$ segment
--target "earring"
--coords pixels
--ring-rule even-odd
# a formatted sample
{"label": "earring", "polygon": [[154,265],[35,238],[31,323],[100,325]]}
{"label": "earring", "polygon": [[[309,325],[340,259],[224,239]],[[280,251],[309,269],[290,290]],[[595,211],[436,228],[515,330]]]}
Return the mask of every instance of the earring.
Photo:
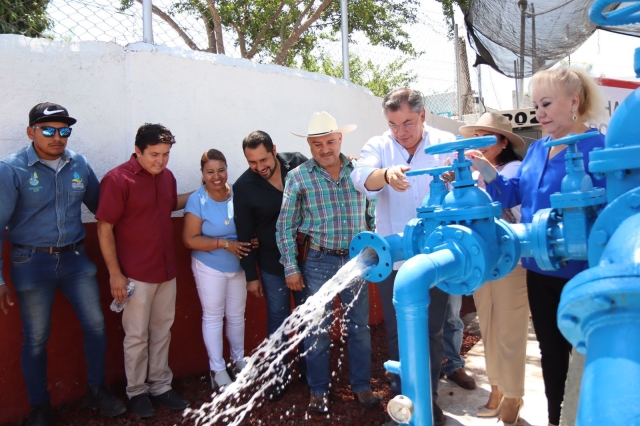
{"label": "earring", "polygon": [[573,118],[572,116],[573,121],[576,121],[577,119],[576,112],[575,108],[572,112],[573,112]]}

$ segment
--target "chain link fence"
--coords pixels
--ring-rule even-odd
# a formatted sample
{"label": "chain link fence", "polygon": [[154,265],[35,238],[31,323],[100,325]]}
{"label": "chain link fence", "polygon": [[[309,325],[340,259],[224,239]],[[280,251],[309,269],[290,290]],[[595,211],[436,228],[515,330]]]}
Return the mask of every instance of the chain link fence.
{"label": "chain link fence", "polygon": [[[458,111],[455,44],[447,35],[448,30],[440,4],[432,1],[423,1],[417,12],[419,22],[405,29],[415,49],[419,54],[415,57],[409,57],[396,50],[380,46],[372,46],[365,37],[355,35],[349,47],[350,55],[365,62],[369,61],[383,73],[395,63],[401,65],[397,71],[409,76],[411,86],[424,94],[428,110],[441,116],[457,117]],[[119,0],[32,0],[41,4],[40,13],[26,14],[21,15],[14,0],[0,0],[0,22],[8,22],[8,13],[14,13],[12,28],[0,28],[1,32],[20,33],[29,36],[40,36],[67,42],[88,41],[114,42],[123,45],[143,41],[141,0],[134,0],[129,8],[123,9]],[[238,44],[236,32],[229,29],[222,30],[223,47],[215,47],[210,24],[198,14],[177,8],[171,0],[154,0],[153,35],[155,44],[214,52],[224,51],[225,55],[237,58],[242,57]],[[470,59],[475,54],[464,46],[461,65],[461,93],[463,114],[471,114],[485,110],[478,102],[478,82],[476,70],[468,67],[467,54]],[[341,41],[328,38],[320,41],[313,49],[338,64],[342,61]],[[488,78],[483,84],[494,84]],[[489,85],[484,93],[492,91]],[[259,62],[265,59],[256,57]],[[164,18],[158,15],[164,13]]]}

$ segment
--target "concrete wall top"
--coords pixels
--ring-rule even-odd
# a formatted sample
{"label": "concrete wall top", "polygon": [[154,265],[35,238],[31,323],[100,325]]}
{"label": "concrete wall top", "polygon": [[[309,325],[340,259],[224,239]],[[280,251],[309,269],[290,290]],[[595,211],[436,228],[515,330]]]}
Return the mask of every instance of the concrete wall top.
{"label": "concrete wall top", "polygon": [[[251,131],[260,129],[270,134],[280,152],[299,151],[309,157],[309,149],[305,139],[293,136],[290,131],[304,132],[312,112],[324,110],[332,114],[340,125],[355,123],[358,129],[344,137],[342,152],[357,156],[363,144],[371,137],[383,133],[387,127],[381,109],[381,100],[368,90],[341,79],[280,66],[259,64],[252,61],[185,49],[137,43],[126,46],[103,42],[68,43],[13,35],[0,35],[0,90],[4,97],[0,107],[0,159],[28,144],[25,130],[29,110],[39,102],[49,101],[63,104],[78,121],[68,144],[69,148],[86,156],[100,178],[110,169],[127,160],[133,151],[135,132],[145,122],[162,123],[174,133],[177,143],[172,149],[169,167],[177,177],[179,192],[193,191],[200,183],[199,158],[206,149],[217,148],[226,155],[229,167],[229,178],[232,183],[247,167],[241,148],[241,141]],[[426,120],[430,125],[457,133],[460,123],[432,115]]]}

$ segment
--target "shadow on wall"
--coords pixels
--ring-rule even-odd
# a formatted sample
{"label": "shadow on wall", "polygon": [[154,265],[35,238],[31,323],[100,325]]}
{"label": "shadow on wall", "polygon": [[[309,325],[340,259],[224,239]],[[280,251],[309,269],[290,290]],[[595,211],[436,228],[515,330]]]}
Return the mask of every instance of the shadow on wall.
{"label": "shadow on wall", "polygon": [[[201,373],[208,370],[207,353],[202,339],[201,324],[202,311],[190,265],[190,251],[182,246],[182,218],[174,218],[174,243],[177,250],[178,271],[176,312],[170,348],[169,362],[175,377]],[[59,291],[53,306],[50,340],[47,347],[48,357],[48,387],[53,405],[79,400],[86,392],[86,366],[82,345],[82,332],[71,306]],[[0,425],[28,416],[29,406],[20,363],[20,354],[22,342],[22,326],[17,301],[8,315],[0,315]],[[126,382],[124,368],[122,343],[124,334],[121,323],[121,315],[110,311],[109,306],[112,300],[107,270],[100,253],[95,223],[87,223],[86,228],[85,248],[88,255],[98,268],[97,276],[100,285],[102,308],[105,318],[108,342],[106,358],[106,382],[124,386]],[[250,295],[247,297],[245,347],[248,355],[266,336],[266,307],[264,298],[258,299]],[[369,284],[371,309],[370,325],[382,323],[383,317],[376,285]],[[4,278],[10,278],[10,244],[5,242],[2,248]],[[225,341],[225,357],[228,357],[228,347]]]}

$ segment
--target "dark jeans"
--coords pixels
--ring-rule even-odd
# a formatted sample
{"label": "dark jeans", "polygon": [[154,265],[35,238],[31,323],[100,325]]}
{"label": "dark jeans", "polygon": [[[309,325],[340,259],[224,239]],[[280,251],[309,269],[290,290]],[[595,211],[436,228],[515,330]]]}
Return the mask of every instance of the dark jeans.
{"label": "dark jeans", "polygon": [[444,356],[443,330],[446,314],[449,294],[436,287],[430,288],[430,303],[428,311],[428,323],[429,333],[431,381],[432,389],[432,397],[434,402],[438,399],[437,393],[441,367]]}
{"label": "dark jeans", "polygon": [[[260,269],[260,273],[267,306],[267,332],[270,337],[275,332],[291,313],[291,294],[293,294],[295,305],[299,306],[305,302],[306,298],[306,291],[291,291],[286,285],[286,281],[284,276],[274,275]],[[300,358],[298,365],[299,372],[306,375],[306,364],[304,358]],[[300,344],[298,351],[303,353],[303,344]],[[283,376],[288,376],[288,372],[283,372]]]}
{"label": "dark jeans", "polygon": [[442,367],[445,374],[449,376],[459,369],[465,367],[465,363],[460,354],[463,337],[464,324],[460,316],[462,297],[461,295],[450,295],[448,301],[443,331],[444,357],[448,360]]}
{"label": "dark jeans", "polygon": [[560,415],[572,346],[561,333],[557,325],[557,312],[561,293],[568,279],[544,275],[527,270],[527,288],[532,320],[541,353],[541,362],[543,378],[548,405],[549,422],[556,425],[560,423]]}
{"label": "dark jeans", "polygon": [[[443,330],[449,297],[448,294],[435,287],[430,290],[430,304],[428,314],[429,325],[430,365],[432,390],[434,402],[437,398],[437,393],[440,369],[444,355]],[[389,349],[389,356],[390,360],[399,360],[398,337],[397,320],[395,308],[393,304],[393,288],[397,271],[393,271],[389,277],[378,284],[378,288],[381,299],[386,329],[387,329],[387,341]]]}
{"label": "dark jeans", "polygon": [[87,257],[83,246],[58,254],[54,254],[13,248],[11,276],[18,299],[23,326],[23,342],[21,362],[31,406],[50,400],[47,388],[47,356],[46,347],[50,331],[51,312],[57,288],[65,295],[75,311],[84,333],[84,349],[88,371],[88,382],[90,386],[103,384],[105,375],[106,334],[97,281],[95,277],[96,267]]}
{"label": "dark jeans", "polygon": [[[370,381],[371,373],[371,347],[370,330],[368,325],[369,315],[369,296],[367,283],[358,278],[358,282],[338,293],[344,313],[344,323],[347,329],[348,361],[350,383],[353,392],[357,392],[371,389]],[[334,315],[326,315],[321,325],[310,331],[309,335],[305,339],[305,349],[307,353],[307,380],[312,394],[320,394],[328,392],[330,386],[329,365],[330,345],[329,328]],[[306,292],[310,296],[318,292],[323,285],[336,274],[336,272],[350,260],[348,256],[338,256],[330,255],[310,248],[306,261],[301,266]],[[333,300],[324,307],[325,314],[333,310]]]}

